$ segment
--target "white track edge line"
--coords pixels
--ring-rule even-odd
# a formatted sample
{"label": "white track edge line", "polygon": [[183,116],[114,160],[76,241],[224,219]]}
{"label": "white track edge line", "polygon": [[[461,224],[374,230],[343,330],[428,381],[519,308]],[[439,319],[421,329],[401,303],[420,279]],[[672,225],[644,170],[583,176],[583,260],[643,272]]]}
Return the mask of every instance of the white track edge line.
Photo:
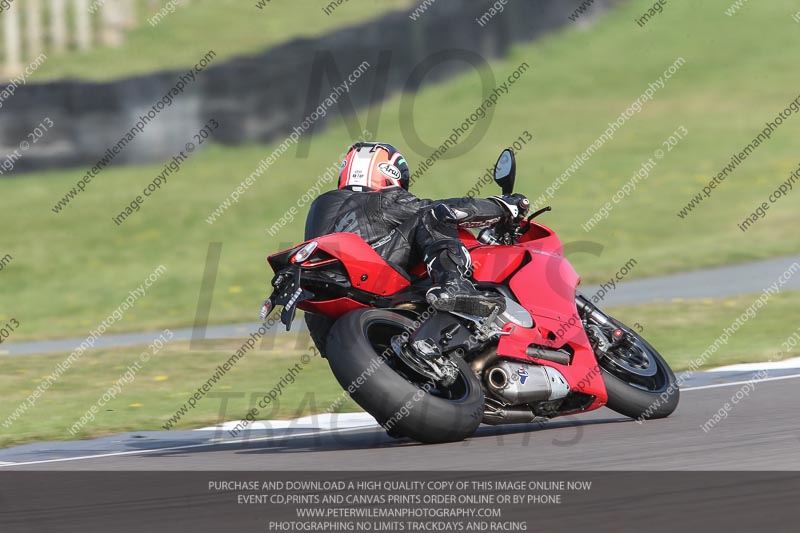
{"label": "white track edge line", "polygon": [[680,389],[681,392],[725,387],[755,383],[800,378],[800,374],[795,374],[795,375],[771,377],[772,378],[754,379],[727,383],[723,383]]}
{"label": "white track edge line", "polygon": [[[104,454],[26,462],[8,463],[0,462],[0,468],[11,466],[20,466],[72,461],[131,455],[139,455],[164,451],[218,446],[249,442],[260,442],[283,438],[290,438],[317,435],[334,432],[348,432],[366,429],[364,427],[358,427],[338,430],[329,430],[290,435],[285,435],[231,440],[212,443],[206,443],[142,450],[137,450],[121,452],[113,452]],[[710,385],[681,389],[682,392],[734,386],[755,383],[800,378],[800,374],[784,376]]]}
{"label": "white track edge line", "polygon": [[300,434],[284,435],[230,440],[197,444],[175,446],[162,448],[157,448],[142,450],[136,450],[75,457],[11,463],[0,463],[0,468],[7,466],[19,466],[83,460],[132,455],[139,455],[158,452],[207,447],[221,446],[233,444],[260,442],[284,438],[291,438],[317,435],[336,432],[348,432],[365,429],[362,427],[332,430],[309,432]]}

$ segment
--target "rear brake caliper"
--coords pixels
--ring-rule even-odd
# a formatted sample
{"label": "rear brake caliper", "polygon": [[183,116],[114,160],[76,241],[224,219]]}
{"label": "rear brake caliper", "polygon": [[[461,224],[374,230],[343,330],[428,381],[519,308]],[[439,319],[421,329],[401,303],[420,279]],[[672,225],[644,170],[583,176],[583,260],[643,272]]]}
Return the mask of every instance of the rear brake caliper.
{"label": "rear brake caliper", "polygon": [[443,355],[439,346],[430,339],[416,340],[413,344],[406,341],[402,336],[398,335],[392,338],[391,345],[396,355],[409,367],[415,372],[436,382],[445,387],[452,385],[457,379],[459,370],[456,364],[449,358]]}

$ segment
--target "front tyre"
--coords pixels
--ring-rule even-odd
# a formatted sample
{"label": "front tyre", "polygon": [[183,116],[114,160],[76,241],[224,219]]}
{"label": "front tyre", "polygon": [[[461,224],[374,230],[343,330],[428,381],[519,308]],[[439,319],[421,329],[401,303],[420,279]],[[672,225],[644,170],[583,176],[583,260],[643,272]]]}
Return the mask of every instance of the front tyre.
{"label": "front tyre", "polygon": [[603,315],[607,322],[602,324],[590,318],[589,335],[598,358],[602,376],[608,393],[607,407],[621,414],[639,420],[665,418],[674,412],[679,402],[680,392],[673,372],[666,361],[645,339],[616,319]]}
{"label": "front tyre", "polygon": [[351,312],[336,321],[327,340],[326,349],[330,366],[339,383],[363,409],[370,413],[392,436],[405,436],[424,443],[437,443],[459,441],[469,437],[479,425],[483,416],[484,396],[480,384],[467,363],[459,357],[453,356],[451,360],[458,370],[454,382],[445,386],[420,375],[400,359],[391,347],[392,338],[414,329],[414,321],[390,310],[366,309]]}

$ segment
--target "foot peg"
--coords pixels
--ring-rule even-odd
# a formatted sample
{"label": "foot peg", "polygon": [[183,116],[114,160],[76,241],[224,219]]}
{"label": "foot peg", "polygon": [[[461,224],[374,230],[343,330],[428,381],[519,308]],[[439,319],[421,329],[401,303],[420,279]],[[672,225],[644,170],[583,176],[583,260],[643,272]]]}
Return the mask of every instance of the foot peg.
{"label": "foot peg", "polygon": [[451,312],[458,312],[483,317],[490,316],[497,308],[497,314],[502,313],[505,309],[505,300],[502,296],[498,295],[480,293],[476,291],[475,294],[452,294],[444,290],[431,289],[427,295],[427,301],[436,309],[440,311]]}

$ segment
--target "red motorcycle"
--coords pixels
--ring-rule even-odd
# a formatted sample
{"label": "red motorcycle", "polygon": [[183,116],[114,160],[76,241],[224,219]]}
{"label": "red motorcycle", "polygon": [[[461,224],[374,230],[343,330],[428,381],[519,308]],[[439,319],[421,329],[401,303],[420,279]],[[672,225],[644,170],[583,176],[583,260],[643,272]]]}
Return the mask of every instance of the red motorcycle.
{"label": "red motorcycle", "polygon": [[[493,425],[538,422],[564,415],[585,412],[606,406],[619,413],[639,420],[670,416],[679,402],[679,391],[672,370],[656,350],[635,331],[607,315],[576,291],[580,278],[563,255],[562,243],[552,230],[532,220],[551,208],[545,207],[513,227],[484,228],[478,235],[461,228],[460,237],[472,256],[474,282],[480,290],[497,292],[505,297],[506,309],[484,317],[434,310],[424,298],[430,283],[422,264],[407,274],[386,262],[364,241],[353,233],[337,233],[316,238],[267,258],[275,273],[272,294],[264,303],[261,315],[264,320],[276,305],[284,306],[281,317],[288,330],[298,308],[304,311],[313,339],[341,386],[391,434],[429,443],[456,441],[469,437],[482,422]],[[495,179],[505,194],[512,194],[517,166],[512,151],[504,150],[495,166]]]}

